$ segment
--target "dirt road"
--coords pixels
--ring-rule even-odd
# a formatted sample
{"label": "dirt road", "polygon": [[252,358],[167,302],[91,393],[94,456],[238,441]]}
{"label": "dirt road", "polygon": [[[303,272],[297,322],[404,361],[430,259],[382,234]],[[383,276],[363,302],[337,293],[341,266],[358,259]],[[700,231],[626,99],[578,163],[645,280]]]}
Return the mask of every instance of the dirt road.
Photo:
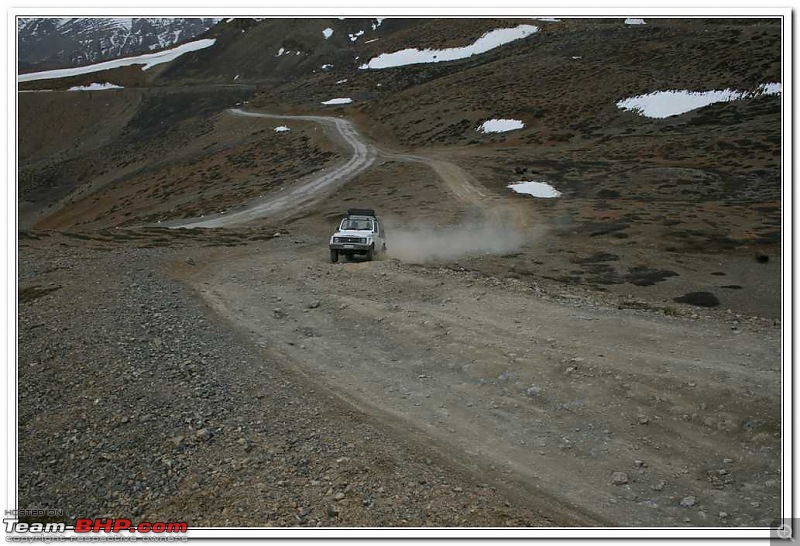
{"label": "dirt road", "polygon": [[277,119],[291,119],[321,123],[326,129],[333,130],[332,138],[343,141],[352,151],[352,155],[347,162],[319,175],[314,175],[310,179],[300,182],[285,195],[271,196],[261,202],[246,207],[234,213],[216,216],[201,220],[197,219],[179,223],[172,227],[195,228],[215,228],[244,223],[260,218],[270,216],[278,212],[299,210],[322,197],[326,191],[356,176],[370,166],[376,158],[376,149],[362,139],[351,122],[340,118],[324,116],[294,116],[276,115],[244,111],[240,109],[230,109],[231,114],[238,116]]}
{"label": "dirt road", "polygon": [[[325,240],[310,234],[272,240],[263,251],[221,251],[188,279],[221,316],[242,328],[273,357],[410,440],[424,445],[451,464],[474,471],[497,486],[519,493],[537,510],[545,507],[572,524],[638,526],[767,526],[780,514],[780,443],[781,373],[780,330],[760,323],[727,321],[724,317],[672,316],[658,312],[610,307],[588,296],[542,289],[534,283],[495,278],[433,265],[413,266],[396,260],[333,265],[325,262]],[[423,163],[433,170],[456,204],[476,206],[485,212],[514,213],[513,202],[491,194],[461,167],[441,157],[397,153],[370,145],[348,121],[330,117],[296,116],[301,120],[322,123],[354,151],[347,163],[297,185],[290,193],[228,215],[187,224],[183,227],[221,227],[313,205],[317,199],[369,167],[378,155],[393,161]],[[237,115],[280,118],[289,117],[233,111]]]}
{"label": "dirt road", "polygon": [[546,506],[583,524],[654,526],[765,526],[780,514],[781,402],[780,330],[747,323],[733,325],[718,318],[703,320],[604,306],[580,296],[545,292],[535,285],[436,266],[411,266],[395,260],[345,264],[326,264],[324,240],[298,237],[275,238],[256,251],[221,250],[196,269],[190,281],[219,314],[243,328],[270,355],[373,416],[411,441],[422,443],[452,463],[481,473],[487,481],[518,492],[532,505]]}
{"label": "dirt road", "polygon": [[379,156],[396,161],[417,162],[428,165],[455,198],[464,203],[486,206],[493,200],[488,191],[473,177],[456,165],[441,158],[400,153],[378,148],[361,135],[352,123],[346,119],[328,116],[310,116],[279,115],[230,109],[230,113],[236,116],[273,119],[288,119],[318,123],[323,126],[334,141],[342,142],[353,153],[346,162],[320,174],[315,174],[299,182],[285,194],[270,195],[256,203],[248,205],[233,213],[216,215],[206,218],[170,223],[171,228],[215,228],[241,224],[287,212],[295,213],[317,202],[337,187],[356,177],[371,166]]}

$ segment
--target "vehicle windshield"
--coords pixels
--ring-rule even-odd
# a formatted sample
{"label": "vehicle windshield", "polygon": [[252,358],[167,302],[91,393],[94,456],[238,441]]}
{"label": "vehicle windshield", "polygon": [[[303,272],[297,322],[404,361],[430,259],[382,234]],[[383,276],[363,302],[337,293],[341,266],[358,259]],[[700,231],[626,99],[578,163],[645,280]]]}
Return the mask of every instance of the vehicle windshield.
{"label": "vehicle windshield", "polygon": [[342,221],[340,228],[342,230],[366,230],[373,231],[373,221],[369,219],[363,219],[347,218]]}

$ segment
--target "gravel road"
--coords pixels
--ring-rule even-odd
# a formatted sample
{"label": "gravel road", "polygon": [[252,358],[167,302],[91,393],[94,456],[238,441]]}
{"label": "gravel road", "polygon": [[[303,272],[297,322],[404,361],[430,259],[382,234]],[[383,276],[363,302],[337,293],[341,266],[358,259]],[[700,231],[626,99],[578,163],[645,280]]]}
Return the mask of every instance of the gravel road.
{"label": "gravel road", "polygon": [[[68,518],[110,516],[144,520],[187,520],[191,525],[432,526],[769,526],[781,512],[781,332],[778,322],[716,312],[666,313],[674,308],[623,308],[620,298],[565,285],[489,276],[448,263],[416,265],[395,260],[328,264],[325,238],[300,231],[274,238],[276,228],[238,227],[240,223],[312,205],[330,189],[367,168],[378,156],[430,165],[456,202],[513,215],[513,206],[487,193],[463,169],[439,157],[393,155],[364,142],[350,122],[332,117],[301,116],[328,127],[354,151],[348,163],[303,182],[284,195],[230,214],[182,225],[225,230],[109,230],[92,234],[32,233],[21,238],[19,261],[19,507],[63,508]],[[289,117],[234,111],[237,116]]]}
{"label": "gravel road", "polygon": [[147,238],[134,242],[110,242],[41,234],[20,242],[19,307],[18,491],[20,508],[61,508],[68,522],[80,517],[126,517],[136,521],[186,521],[193,526],[554,526],[584,524],[587,518],[533,502],[515,489],[453,462],[447,453],[425,441],[413,427],[390,427],[276,355],[248,332],[225,321],[198,296],[197,290],[174,277],[193,278],[207,257],[236,237],[228,231],[224,236],[209,235],[195,242],[180,240],[180,248],[151,248]]}
{"label": "gravel road", "polygon": [[624,526],[767,526],[780,512],[780,430],[781,378],[780,329],[767,322],[731,320],[717,316],[670,316],[646,310],[621,309],[585,295],[546,290],[537,285],[434,266],[414,266],[394,260],[333,265],[325,261],[325,240],[299,237],[277,239],[255,252],[222,251],[193,267],[189,280],[215,311],[247,332],[249,339],[278,360],[394,429],[415,431],[457,464],[471,469],[489,482],[511,484],[534,503],[559,507],[559,511]]}
{"label": "gravel road", "polygon": [[321,199],[328,192],[337,186],[355,177],[373,164],[377,155],[376,149],[359,134],[352,122],[342,118],[327,116],[300,116],[278,115],[245,111],[238,109],[229,109],[232,115],[248,118],[289,119],[314,122],[323,125],[333,139],[344,143],[352,152],[351,157],[343,164],[299,182],[284,195],[270,196],[264,200],[247,206],[235,212],[224,215],[215,215],[206,219],[197,219],[176,223],[171,227],[182,228],[215,228],[240,224],[288,211],[296,212]]}
{"label": "gravel road", "polygon": [[485,207],[497,206],[500,201],[506,209],[512,208],[510,202],[493,195],[472,176],[459,166],[441,157],[402,153],[377,147],[360,134],[352,122],[342,118],[327,116],[295,115],[280,115],[247,111],[236,108],[227,111],[238,117],[294,120],[318,123],[325,128],[330,138],[345,145],[353,153],[345,163],[298,182],[288,191],[268,196],[257,202],[246,205],[235,212],[210,216],[202,219],[197,218],[186,221],[170,222],[163,224],[175,228],[215,228],[238,225],[287,213],[296,213],[317,203],[337,187],[353,179],[372,165],[379,156],[389,160],[422,163],[430,167],[439,180],[455,199],[465,204]]}

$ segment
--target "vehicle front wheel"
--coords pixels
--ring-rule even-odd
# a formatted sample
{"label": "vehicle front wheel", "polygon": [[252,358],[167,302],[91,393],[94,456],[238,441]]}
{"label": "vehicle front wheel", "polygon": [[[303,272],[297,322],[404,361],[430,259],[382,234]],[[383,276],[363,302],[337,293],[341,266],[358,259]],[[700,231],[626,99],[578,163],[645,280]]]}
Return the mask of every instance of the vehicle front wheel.
{"label": "vehicle front wheel", "polygon": [[332,263],[334,263],[338,262],[339,255],[338,250],[332,249],[330,251],[330,258]]}
{"label": "vehicle front wheel", "polygon": [[374,246],[371,246],[369,250],[367,251],[366,256],[366,260],[368,261],[372,261],[374,257]]}

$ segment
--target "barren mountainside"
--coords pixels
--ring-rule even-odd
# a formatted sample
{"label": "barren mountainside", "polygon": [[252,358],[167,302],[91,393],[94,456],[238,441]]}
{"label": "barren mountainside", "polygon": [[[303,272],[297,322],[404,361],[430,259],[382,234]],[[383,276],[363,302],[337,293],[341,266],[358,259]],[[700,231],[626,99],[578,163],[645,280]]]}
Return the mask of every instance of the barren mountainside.
{"label": "barren mountainside", "polygon": [[[219,165],[219,181],[239,180],[240,166],[218,162],[242,145],[215,135],[226,121],[224,110],[248,98],[251,107],[291,113],[331,111],[354,118],[364,132],[383,142],[405,148],[449,146],[490,189],[504,193],[507,183],[534,176],[553,183],[567,198],[552,202],[528,200],[527,207],[547,215],[554,208],[573,219],[575,229],[593,232],[604,215],[620,232],[632,222],[649,231],[658,231],[677,248],[697,248],[697,238],[708,239],[715,250],[779,243],[778,219],[756,209],[776,210],[780,199],[780,94],[720,103],[659,120],[620,109],[616,103],[630,97],[669,90],[708,91],[718,89],[754,90],[762,84],[781,81],[780,19],[649,19],[645,25],[625,25],[622,19],[565,19],[558,22],[482,19],[334,19],[232,19],[210,30],[216,44],[145,72],[135,66],[60,80],[25,82],[20,88],[52,89],[102,81],[124,86],[126,90],[89,93],[23,93],[20,107],[21,195],[24,202],[34,193],[47,204],[80,184],[99,178],[106,189],[92,196],[94,213],[79,222],[90,225],[98,217],[107,225],[136,223],[138,215],[113,197],[114,192],[142,185],[134,204],[143,204],[147,219],[181,216],[206,211],[201,170]],[[461,60],[374,70],[359,69],[359,65],[381,54],[411,48],[445,48],[469,45],[490,29],[533,23],[539,28],[534,35]],[[260,193],[275,180],[266,164],[257,180],[245,176],[237,190],[243,199]],[[162,170],[179,168],[180,158],[196,147],[207,167],[190,169],[179,181]],[[481,123],[490,118],[517,118],[525,127],[508,133],[479,133]],[[155,180],[172,189],[158,204],[146,201]],[[325,107],[321,103],[341,96],[353,100],[344,107]],[[40,112],[53,112],[59,131],[51,131]],[[148,150],[164,150],[154,164]],[[269,155],[269,145],[254,153]],[[69,226],[54,218],[49,225]]]}
{"label": "barren mountainside", "polygon": [[[785,31],[782,18],[355,18],[323,17],[158,21],[96,21],[70,38],[58,33],[80,20],[28,20],[20,64],[41,62],[40,69],[166,49],[161,55],[18,81],[18,206],[20,265],[20,498],[34,506],[54,498],[74,517],[184,518],[194,525],[324,526],[479,526],[765,527],[781,515],[783,202]],[[384,223],[387,249],[376,258],[328,254],[331,234],[347,208],[374,208]],[[125,388],[108,397],[114,377],[125,377]],[[68,396],[88,380],[86,393]]]}

